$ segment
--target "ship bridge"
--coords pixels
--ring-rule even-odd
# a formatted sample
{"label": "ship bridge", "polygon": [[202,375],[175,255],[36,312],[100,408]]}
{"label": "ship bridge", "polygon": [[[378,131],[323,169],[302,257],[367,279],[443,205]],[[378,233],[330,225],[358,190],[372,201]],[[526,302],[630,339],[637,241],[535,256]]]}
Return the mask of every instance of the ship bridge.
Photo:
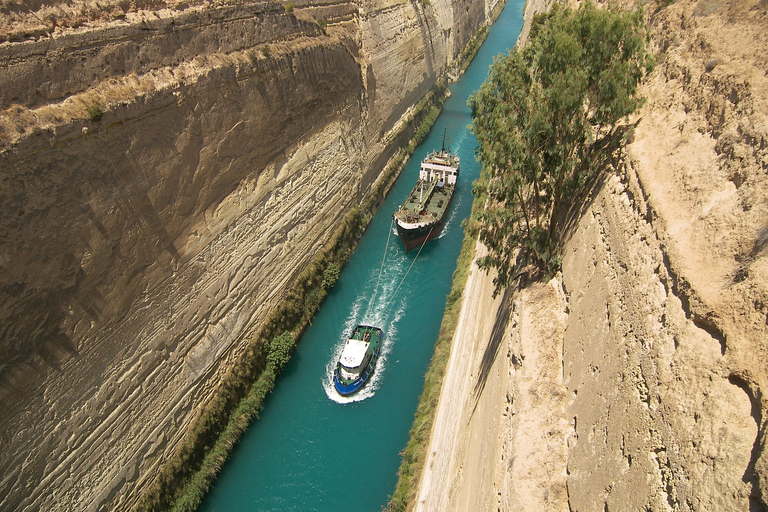
{"label": "ship bridge", "polygon": [[422,161],[420,169],[419,179],[430,182],[442,182],[448,185],[455,185],[458,177],[459,169],[459,156],[453,155],[446,151],[439,152],[434,152]]}

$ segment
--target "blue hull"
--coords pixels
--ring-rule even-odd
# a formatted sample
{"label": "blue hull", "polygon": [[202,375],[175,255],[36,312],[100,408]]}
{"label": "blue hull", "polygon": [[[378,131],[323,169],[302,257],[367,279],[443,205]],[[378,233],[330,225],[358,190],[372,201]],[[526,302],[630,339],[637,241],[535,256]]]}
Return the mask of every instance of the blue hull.
{"label": "blue hull", "polygon": [[353,394],[363,387],[368,381],[372,375],[381,349],[377,348],[369,364],[359,378],[354,381],[350,384],[346,385],[341,382],[339,376],[339,371],[338,366],[334,373],[334,385],[337,392],[343,396],[348,396]]}

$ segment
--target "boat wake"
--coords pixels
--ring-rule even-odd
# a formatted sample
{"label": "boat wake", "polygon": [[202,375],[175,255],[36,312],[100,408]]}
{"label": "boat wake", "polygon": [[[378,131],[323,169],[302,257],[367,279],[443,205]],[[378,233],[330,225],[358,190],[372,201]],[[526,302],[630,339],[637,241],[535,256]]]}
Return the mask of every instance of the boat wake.
{"label": "boat wake", "polygon": [[[333,401],[342,404],[363,401],[373,396],[378,388],[382,379],[386,373],[387,359],[397,335],[397,325],[405,311],[405,301],[393,301],[391,309],[387,307],[400,279],[398,264],[384,268],[382,273],[379,293],[374,297],[373,292],[360,294],[354,303],[332,349],[325,371],[322,384],[328,398]],[[353,328],[359,324],[371,325],[382,328],[384,332],[384,342],[375,369],[371,378],[361,390],[349,396],[342,396],[336,391],[333,380],[333,375],[336,364],[343,350],[348,337]],[[373,283],[377,282],[374,275]]]}
{"label": "boat wake", "polygon": [[[454,221],[458,214],[458,208],[456,204],[452,204],[450,208],[447,219],[437,239],[443,238],[449,231]],[[457,203],[461,201],[459,197]]]}

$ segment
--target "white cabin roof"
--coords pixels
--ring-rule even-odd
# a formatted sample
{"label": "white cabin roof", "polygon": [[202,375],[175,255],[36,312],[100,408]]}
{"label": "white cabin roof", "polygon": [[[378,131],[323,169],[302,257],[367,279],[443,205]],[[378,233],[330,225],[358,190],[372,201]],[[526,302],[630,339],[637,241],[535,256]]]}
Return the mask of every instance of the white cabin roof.
{"label": "white cabin roof", "polygon": [[448,162],[444,163],[440,162],[423,162],[421,168],[426,170],[426,169],[444,172],[447,171],[456,171],[456,167],[454,167]]}
{"label": "white cabin roof", "polygon": [[349,338],[343,350],[340,360],[341,364],[346,367],[352,369],[356,368],[362,364],[369,345],[369,342]]}

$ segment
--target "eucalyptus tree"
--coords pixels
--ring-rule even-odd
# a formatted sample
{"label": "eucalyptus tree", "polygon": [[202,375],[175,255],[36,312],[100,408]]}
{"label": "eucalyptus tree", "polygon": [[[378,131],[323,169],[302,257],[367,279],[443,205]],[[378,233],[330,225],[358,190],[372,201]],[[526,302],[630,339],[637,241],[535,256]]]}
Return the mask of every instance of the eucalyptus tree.
{"label": "eucalyptus tree", "polygon": [[636,88],[651,65],[651,58],[646,52],[647,36],[640,11],[622,12],[585,3],[576,10],[557,8],[536,18],[527,44],[495,59],[485,83],[469,99],[473,122],[471,127],[478,140],[477,156],[484,166],[481,176],[474,184],[473,191],[484,206],[475,210],[471,224],[490,252],[478,261],[480,268],[497,270],[496,293],[509,283],[518,264],[535,264],[550,274],[560,267],[560,247],[565,211],[599,170],[601,158],[618,147],[629,116],[642,104]]}

